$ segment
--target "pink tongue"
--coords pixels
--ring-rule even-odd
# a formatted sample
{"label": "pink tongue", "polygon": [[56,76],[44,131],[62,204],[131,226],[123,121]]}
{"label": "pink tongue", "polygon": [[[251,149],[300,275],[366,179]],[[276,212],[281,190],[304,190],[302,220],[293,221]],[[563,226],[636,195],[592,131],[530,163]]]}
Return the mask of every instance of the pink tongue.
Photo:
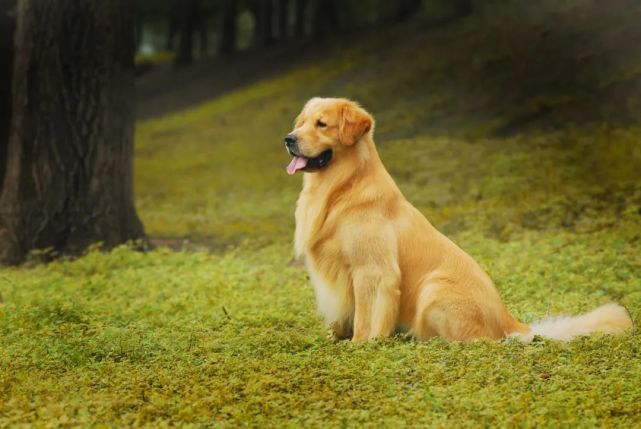
{"label": "pink tongue", "polygon": [[287,172],[290,176],[296,173],[296,171],[300,170],[306,167],[307,163],[307,159],[303,157],[294,157],[290,163],[287,167]]}

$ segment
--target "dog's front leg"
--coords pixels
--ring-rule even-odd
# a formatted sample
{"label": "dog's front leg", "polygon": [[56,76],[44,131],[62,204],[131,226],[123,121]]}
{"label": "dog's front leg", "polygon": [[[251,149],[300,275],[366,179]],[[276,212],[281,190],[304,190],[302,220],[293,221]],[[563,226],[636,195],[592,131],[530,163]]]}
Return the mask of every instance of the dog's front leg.
{"label": "dog's front leg", "polygon": [[368,265],[354,270],[353,282],[355,303],[353,343],[391,335],[395,328],[399,309],[400,291],[399,285],[400,277],[395,270],[386,270],[377,265]]}

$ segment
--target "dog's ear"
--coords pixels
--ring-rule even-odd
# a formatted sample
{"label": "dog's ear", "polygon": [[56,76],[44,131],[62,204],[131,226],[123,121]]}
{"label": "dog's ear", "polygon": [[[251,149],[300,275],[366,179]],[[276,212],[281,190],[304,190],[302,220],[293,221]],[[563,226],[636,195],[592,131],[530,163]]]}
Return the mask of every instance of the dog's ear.
{"label": "dog's ear", "polygon": [[369,113],[355,103],[351,102],[347,102],[341,107],[339,125],[339,139],[341,143],[347,146],[353,145],[372,129],[373,123],[373,119]]}

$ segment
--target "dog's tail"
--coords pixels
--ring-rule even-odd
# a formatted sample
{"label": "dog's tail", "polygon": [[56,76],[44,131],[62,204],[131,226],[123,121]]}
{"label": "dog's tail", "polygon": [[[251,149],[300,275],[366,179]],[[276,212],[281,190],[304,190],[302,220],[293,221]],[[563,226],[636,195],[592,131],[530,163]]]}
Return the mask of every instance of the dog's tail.
{"label": "dog's tail", "polygon": [[519,329],[518,333],[512,334],[524,341],[531,341],[535,335],[541,336],[546,338],[564,341],[569,341],[578,336],[588,335],[593,333],[614,334],[614,335],[621,334],[632,328],[633,324],[629,313],[623,306],[613,303],[608,303],[597,308],[587,313],[571,317],[563,316],[548,318],[533,323],[528,326],[522,325],[525,329]]}

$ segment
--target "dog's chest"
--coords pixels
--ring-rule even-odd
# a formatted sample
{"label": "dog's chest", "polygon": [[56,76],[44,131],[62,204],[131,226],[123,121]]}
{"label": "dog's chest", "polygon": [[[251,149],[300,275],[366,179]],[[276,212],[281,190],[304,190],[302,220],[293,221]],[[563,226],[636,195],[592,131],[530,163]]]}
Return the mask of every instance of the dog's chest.
{"label": "dog's chest", "polygon": [[331,213],[324,212],[322,204],[314,201],[306,196],[302,195],[299,199],[296,211],[296,224],[295,247],[297,256],[304,256],[311,281],[315,290],[318,311],[328,323],[340,320],[348,319],[353,312],[353,300],[351,296],[351,282],[349,276],[349,268],[344,264],[339,240],[334,239],[334,232],[336,228],[336,222],[332,220]]}
{"label": "dog's chest", "polygon": [[323,201],[314,201],[313,197],[303,192],[299,198],[295,214],[296,225],[295,238],[295,251],[297,256],[308,255],[314,243],[321,235],[323,227],[323,220],[324,214],[322,213]]}
{"label": "dog's chest", "polygon": [[327,239],[316,243],[306,254],[306,263],[310,279],[314,287],[318,312],[322,315],[327,324],[350,319],[354,313],[353,297],[349,267],[345,265],[341,256],[341,250],[338,244],[338,240]]}

